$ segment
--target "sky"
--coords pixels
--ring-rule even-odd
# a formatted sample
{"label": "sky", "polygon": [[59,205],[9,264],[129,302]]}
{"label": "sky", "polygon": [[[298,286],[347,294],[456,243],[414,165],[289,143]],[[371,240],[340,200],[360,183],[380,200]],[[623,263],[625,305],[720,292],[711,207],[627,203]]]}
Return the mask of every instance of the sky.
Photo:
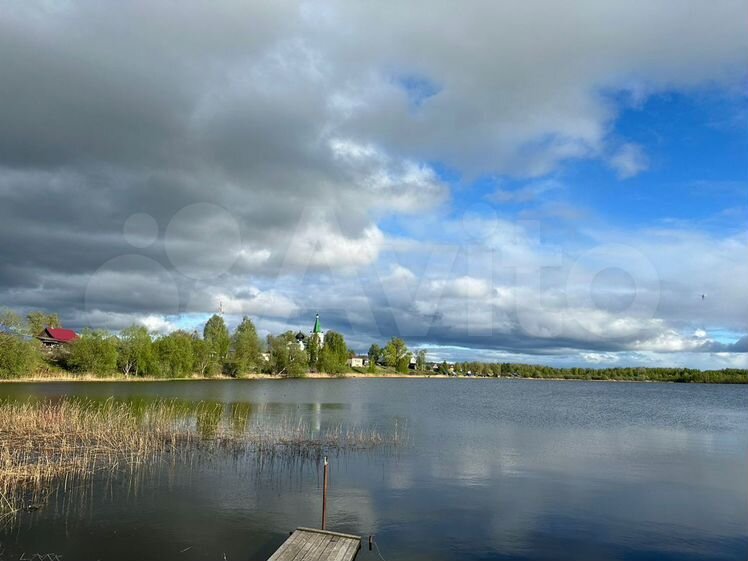
{"label": "sky", "polygon": [[748,62],[748,1],[567,1],[441,3],[321,2],[8,0],[0,8],[0,304],[22,313],[37,310],[59,313],[65,327],[117,330],[140,323],[157,335],[175,329],[198,329],[221,308],[230,327],[247,314],[262,334],[311,329],[318,311],[324,328],[339,330],[358,353],[398,335],[434,360],[477,360],[573,366],[685,366],[699,368],[748,367]]}

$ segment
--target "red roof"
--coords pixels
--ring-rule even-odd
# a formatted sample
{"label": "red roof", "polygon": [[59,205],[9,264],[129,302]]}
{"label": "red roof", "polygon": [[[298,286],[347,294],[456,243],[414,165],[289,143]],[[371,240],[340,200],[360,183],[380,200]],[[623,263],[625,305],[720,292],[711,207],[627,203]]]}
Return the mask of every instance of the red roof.
{"label": "red roof", "polygon": [[50,337],[55,339],[61,342],[71,342],[77,339],[78,335],[72,330],[60,328],[46,328],[46,332],[48,333]]}

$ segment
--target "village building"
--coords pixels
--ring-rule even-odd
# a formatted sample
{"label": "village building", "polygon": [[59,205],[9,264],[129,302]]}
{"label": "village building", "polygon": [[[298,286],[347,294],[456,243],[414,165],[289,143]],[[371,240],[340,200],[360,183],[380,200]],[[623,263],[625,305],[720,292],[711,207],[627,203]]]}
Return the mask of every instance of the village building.
{"label": "village building", "polygon": [[369,357],[366,355],[356,355],[348,358],[348,365],[353,368],[358,368],[367,367],[369,364]]}
{"label": "village building", "polygon": [[307,338],[304,334],[304,333],[300,331],[296,334],[295,338],[298,344],[300,349],[304,350],[306,348]]}
{"label": "village building", "polygon": [[319,314],[318,312],[315,317],[315,322],[312,330],[310,333],[309,339],[316,338],[319,348],[323,347],[324,341],[324,334],[322,330]]}
{"label": "village building", "polygon": [[71,330],[68,329],[47,327],[35,337],[41,342],[44,347],[53,348],[72,343],[79,338],[78,334]]}

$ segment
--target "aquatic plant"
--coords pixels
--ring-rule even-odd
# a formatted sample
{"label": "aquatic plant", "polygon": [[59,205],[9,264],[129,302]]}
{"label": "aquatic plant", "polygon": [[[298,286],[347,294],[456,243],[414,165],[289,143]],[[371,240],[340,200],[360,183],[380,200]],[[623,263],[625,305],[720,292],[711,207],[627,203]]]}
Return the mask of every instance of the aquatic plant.
{"label": "aquatic plant", "polygon": [[32,504],[57,484],[83,480],[103,471],[113,472],[128,471],[162,462],[192,462],[206,454],[253,454],[262,459],[281,457],[316,459],[333,452],[399,445],[404,442],[404,433],[396,425],[393,432],[384,434],[374,428],[335,426],[316,431],[302,419],[285,417],[253,421],[249,404],[226,405],[212,402],[187,403],[177,400],[142,402],[99,401],[65,398],[53,401],[0,401],[0,516],[12,515]]}

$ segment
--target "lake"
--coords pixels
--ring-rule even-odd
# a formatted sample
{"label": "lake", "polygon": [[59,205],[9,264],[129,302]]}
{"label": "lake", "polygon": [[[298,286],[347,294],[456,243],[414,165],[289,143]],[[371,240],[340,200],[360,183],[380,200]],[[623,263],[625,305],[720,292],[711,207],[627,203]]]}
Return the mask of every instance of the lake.
{"label": "lake", "polygon": [[[397,449],[353,451],[330,457],[328,529],[374,537],[384,560],[736,560],[748,560],[748,390],[747,386],[476,379],[343,379],[339,380],[197,381],[151,383],[0,384],[0,398],[25,399],[69,395],[139,401],[160,398],[245,404],[255,419],[299,418],[320,429],[337,425],[375,427],[383,431],[407,428],[408,443]],[[321,507],[321,467],[317,461],[256,461],[219,455],[188,465],[156,467],[138,477],[102,478],[82,487],[70,486],[37,512],[22,514],[16,524],[0,530],[0,559],[30,558],[35,554],[54,554],[65,560],[265,560],[297,526],[319,526]],[[364,546],[358,560],[381,559]]]}

